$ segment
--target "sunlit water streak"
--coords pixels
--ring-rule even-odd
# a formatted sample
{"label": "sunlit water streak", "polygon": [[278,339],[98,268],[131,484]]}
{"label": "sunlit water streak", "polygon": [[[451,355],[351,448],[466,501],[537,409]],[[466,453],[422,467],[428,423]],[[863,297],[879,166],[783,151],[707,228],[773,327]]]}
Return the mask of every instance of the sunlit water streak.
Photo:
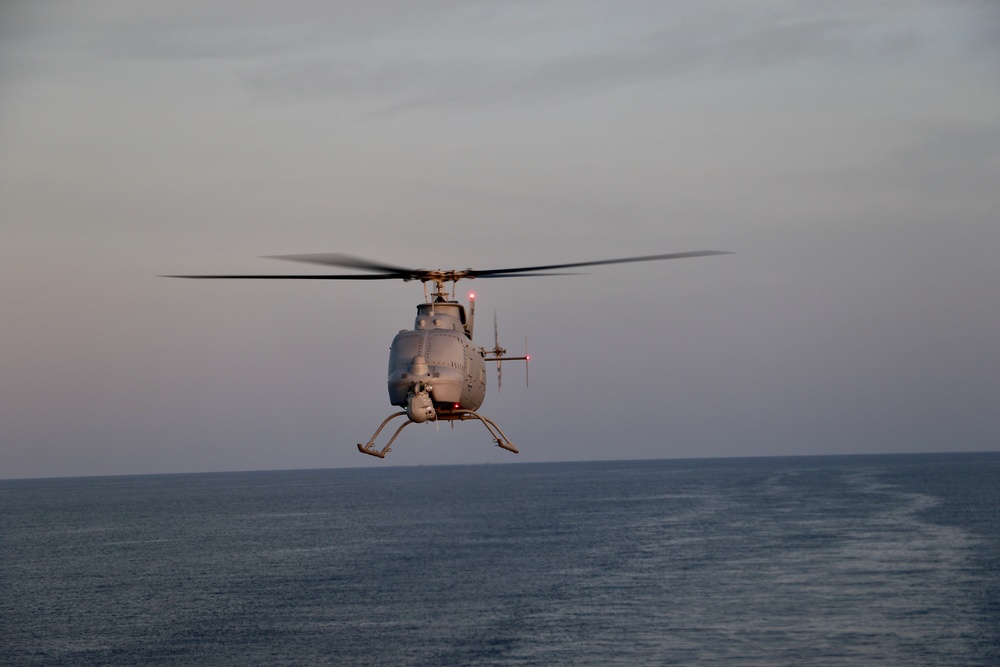
{"label": "sunlit water streak", "polygon": [[709,665],[995,665],[1000,663],[1000,454],[762,459],[406,468],[14,481],[0,482],[0,584],[0,665],[440,664]]}

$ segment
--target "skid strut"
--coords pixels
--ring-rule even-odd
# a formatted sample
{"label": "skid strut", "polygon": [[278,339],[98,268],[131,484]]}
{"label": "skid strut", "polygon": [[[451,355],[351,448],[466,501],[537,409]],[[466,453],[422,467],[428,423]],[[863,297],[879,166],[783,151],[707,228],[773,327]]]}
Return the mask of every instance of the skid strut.
{"label": "skid strut", "polygon": [[380,433],[390,421],[397,417],[406,415],[406,411],[401,411],[392,414],[384,420],[375,432],[371,439],[364,445],[358,443],[358,448],[361,453],[368,454],[380,458],[384,458],[389,451],[392,443],[403,429],[408,425],[414,422],[408,419],[401,425],[396,430],[383,449],[379,450],[374,449],[374,443]]}
{"label": "skid strut", "polygon": [[[519,453],[518,449],[513,445],[495,422],[470,410],[457,410],[447,415],[439,415],[438,421],[464,421],[470,419],[476,419],[483,423],[497,445],[501,448],[514,453]],[[406,411],[400,411],[392,414],[382,422],[370,440],[365,444],[358,443],[358,449],[362,453],[384,459],[392,444],[403,429],[414,421],[408,419],[398,427],[384,447],[380,450],[376,449],[374,445],[375,441],[388,423],[397,417],[406,415]]]}
{"label": "skid strut", "polygon": [[482,422],[489,432],[498,446],[508,451],[515,453],[519,453],[518,449],[513,445],[495,422],[471,410],[456,410],[454,413],[457,419],[463,421],[469,419],[477,419]]}

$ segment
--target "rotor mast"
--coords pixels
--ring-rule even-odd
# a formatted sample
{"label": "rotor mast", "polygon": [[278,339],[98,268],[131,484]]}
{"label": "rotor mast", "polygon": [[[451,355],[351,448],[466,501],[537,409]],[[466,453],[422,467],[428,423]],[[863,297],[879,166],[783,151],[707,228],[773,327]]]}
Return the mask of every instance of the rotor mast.
{"label": "rotor mast", "polygon": [[[425,302],[438,301],[456,301],[457,284],[460,279],[467,278],[475,278],[472,268],[464,270],[427,270],[417,277],[424,285]],[[427,286],[428,282],[434,283],[434,291],[428,295]],[[451,293],[449,294],[445,286],[448,282],[452,283]]]}

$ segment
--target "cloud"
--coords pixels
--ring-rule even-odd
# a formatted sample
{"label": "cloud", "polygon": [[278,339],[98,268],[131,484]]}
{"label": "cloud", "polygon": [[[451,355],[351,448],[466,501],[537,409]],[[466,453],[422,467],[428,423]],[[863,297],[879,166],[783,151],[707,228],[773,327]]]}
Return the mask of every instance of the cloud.
{"label": "cloud", "polygon": [[[392,21],[368,23],[362,37],[346,38],[333,21],[305,35],[298,54],[264,61],[249,60],[235,70],[244,81],[276,100],[347,98],[368,100],[381,114],[428,106],[515,104],[585,96],[637,84],[698,76],[702,81],[792,76],[805,69],[814,75],[813,86],[829,85],[846,76],[870,79],[877,72],[908,67],[914,62],[925,62],[930,72],[948,57],[970,57],[985,44],[955,28],[976,21],[979,15],[937,7],[934,3],[900,5],[860,3],[789,5],[785,3],[737,4],[683,13],[671,5],[650,5],[637,2],[573,13],[565,3],[521,4],[493,13],[483,10],[485,2],[473,8],[444,5],[428,16],[412,17],[412,26]],[[600,20],[603,30],[595,34],[590,21]]]}

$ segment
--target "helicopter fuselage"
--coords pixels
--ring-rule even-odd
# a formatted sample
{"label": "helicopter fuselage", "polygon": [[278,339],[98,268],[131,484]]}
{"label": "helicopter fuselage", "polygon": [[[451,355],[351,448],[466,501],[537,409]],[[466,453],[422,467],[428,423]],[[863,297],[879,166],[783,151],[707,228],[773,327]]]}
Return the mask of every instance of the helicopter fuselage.
{"label": "helicopter fuselage", "polygon": [[436,419],[452,420],[463,411],[475,411],[482,405],[486,394],[486,379],[485,364],[487,349],[473,345],[471,322],[467,320],[464,307],[457,302],[438,300],[417,305],[417,316],[412,330],[402,330],[394,337],[390,350],[387,381],[390,403],[405,409],[410,420],[418,423]]}

